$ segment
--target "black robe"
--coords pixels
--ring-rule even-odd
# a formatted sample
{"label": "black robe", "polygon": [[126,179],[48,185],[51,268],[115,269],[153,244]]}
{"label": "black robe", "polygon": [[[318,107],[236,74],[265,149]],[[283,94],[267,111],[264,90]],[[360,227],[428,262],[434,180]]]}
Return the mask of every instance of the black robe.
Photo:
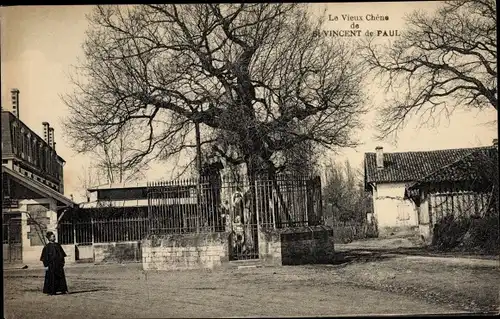
{"label": "black robe", "polygon": [[58,292],[62,292],[64,293],[68,291],[64,270],[64,267],[66,254],[59,243],[49,243],[43,248],[40,260],[43,262],[44,267],[48,267],[48,270],[46,270],[43,291],[43,293],[51,294],[55,294]]}

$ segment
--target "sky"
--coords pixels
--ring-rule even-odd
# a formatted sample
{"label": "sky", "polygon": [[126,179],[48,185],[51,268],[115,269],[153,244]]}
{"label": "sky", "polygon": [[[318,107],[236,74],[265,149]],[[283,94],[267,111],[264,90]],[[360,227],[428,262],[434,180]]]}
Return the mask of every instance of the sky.
{"label": "sky", "polygon": [[[64,138],[60,123],[69,112],[59,96],[73,91],[69,78],[71,66],[77,65],[78,59],[83,57],[82,46],[88,26],[86,16],[92,10],[92,6],[19,6],[0,8],[1,38],[1,96],[4,109],[10,109],[10,89],[15,88],[20,89],[20,119],[42,137],[42,122],[48,121],[54,129],[57,153],[67,161],[64,170],[65,196],[73,194],[76,201],[82,200],[82,187],[80,177],[90,162],[90,157],[75,153]],[[340,161],[349,160],[353,166],[361,167],[364,152],[373,152],[376,146],[382,146],[385,152],[397,152],[469,147],[491,145],[493,139],[497,137],[497,127],[484,124],[497,118],[496,112],[492,110],[479,112],[472,110],[460,110],[454,113],[448,121],[443,119],[438,127],[425,127],[418,129],[418,121],[414,118],[398,135],[397,144],[393,140],[379,141],[374,138],[375,131],[372,126],[377,105],[384,102],[384,95],[381,87],[370,86],[368,106],[371,110],[364,118],[364,127],[358,138],[362,144],[355,149],[343,149],[336,153],[329,152],[322,154],[324,159]],[[415,9],[426,10],[433,10],[440,2],[420,2],[340,3],[316,3],[310,5],[311,13],[318,16],[324,12],[332,19],[324,24],[324,30],[338,29],[349,30],[353,22],[343,22],[343,15],[362,16],[364,21],[357,22],[362,33],[371,30],[400,30],[404,28],[403,16]],[[148,180],[170,179],[177,171],[175,163],[177,159],[171,161],[157,164],[146,174]],[[387,21],[366,21],[368,15],[390,17]],[[380,37],[380,41],[389,41],[395,37]],[[335,16],[339,17],[339,21],[333,21]]]}

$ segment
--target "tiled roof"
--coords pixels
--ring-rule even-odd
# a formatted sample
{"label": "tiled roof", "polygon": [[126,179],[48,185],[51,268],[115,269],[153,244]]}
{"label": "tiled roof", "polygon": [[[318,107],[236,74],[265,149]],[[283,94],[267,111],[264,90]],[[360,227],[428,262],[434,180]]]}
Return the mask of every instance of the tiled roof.
{"label": "tiled roof", "polygon": [[423,184],[429,183],[446,182],[451,182],[488,180],[493,169],[498,167],[498,148],[494,147],[490,147],[474,151],[452,163],[433,172],[413,183],[407,185],[410,189],[414,189]]}
{"label": "tiled roof", "polygon": [[492,146],[485,147],[424,151],[389,153],[384,153],[384,169],[377,169],[376,160],[376,153],[365,153],[364,166],[365,164],[365,182],[368,183],[374,182],[378,183],[391,182],[416,182],[426,177],[440,169],[455,162],[468,155],[477,151],[492,149]]}

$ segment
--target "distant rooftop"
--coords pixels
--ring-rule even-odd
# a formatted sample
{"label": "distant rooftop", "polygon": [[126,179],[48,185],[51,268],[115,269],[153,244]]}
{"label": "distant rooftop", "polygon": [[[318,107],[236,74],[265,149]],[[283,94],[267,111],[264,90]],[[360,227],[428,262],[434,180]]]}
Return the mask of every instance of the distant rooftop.
{"label": "distant rooftop", "polygon": [[376,160],[376,153],[365,153],[365,158],[364,162],[365,168],[365,182],[368,183],[374,182],[378,183],[403,182],[408,182],[417,181],[440,169],[457,161],[472,153],[493,148],[495,146],[487,146],[483,147],[450,149],[427,151],[400,152],[392,153],[383,152],[383,168],[378,170]]}
{"label": "distant rooftop", "polygon": [[[88,188],[88,191],[106,190],[117,189],[127,189],[140,188],[144,188],[148,187],[148,184],[154,184],[156,181],[151,181],[149,182],[140,182],[118,183],[104,184]],[[161,181],[164,185],[171,186],[180,186],[195,185],[197,181],[193,180],[175,180],[171,181]]]}

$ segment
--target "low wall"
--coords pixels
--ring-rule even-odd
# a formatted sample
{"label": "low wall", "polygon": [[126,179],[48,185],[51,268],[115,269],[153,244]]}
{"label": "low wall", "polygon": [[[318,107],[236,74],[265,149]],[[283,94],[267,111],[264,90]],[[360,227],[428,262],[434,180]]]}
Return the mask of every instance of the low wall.
{"label": "low wall", "polygon": [[157,236],[153,236],[148,239],[141,241],[143,266],[144,270],[175,270],[188,269],[215,268],[229,261],[228,252],[229,252],[228,243],[229,233],[180,234]]}
{"label": "low wall", "polygon": [[316,227],[306,227],[270,230],[262,229],[259,235],[259,257],[264,264],[279,265],[317,264],[322,263],[330,263],[334,261],[334,248],[333,231],[331,227],[325,226],[320,226]]}
{"label": "low wall", "polygon": [[122,242],[100,243],[95,243],[93,248],[94,252],[94,263],[98,264],[103,263],[119,263],[136,262],[140,262],[142,254],[141,245],[140,241],[130,241],[128,242]]}
{"label": "low wall", "polygon": [[[30,265],[39,266],[43,264],[40,260],[42,250],[44,246],[31,246],[29,247],[23,247],[23,253],[22,260],[23,264]],[[61,245],[63,249],[66,254],[65,263],[68,264],[75,263],[75,245]]]}
{"label": "low wall", "polygon": [[76,246],[74,245],[61,245],[66,254],[65,263],[68,264],[75,263],[76,261]]}
{"label": "low wall", "polygon": [[259,258],[262,263],[269,265],[280,266],[282,265],[281,234],[281,230],[274,230],[260,229],[258,238],[259,250]]}
{"label": "low wall", "polygon": [[22,263],[31,266],[38,266],[42,265],[42,262],[40,261],[42,250],[44,246],[32,246],[30,247],[23,247],[22,258]]}
{"label": "low wall", "polygon": [[76,248],[76,260],[81,260],[94,259],[94,249],[92,245],[77,245]]}

